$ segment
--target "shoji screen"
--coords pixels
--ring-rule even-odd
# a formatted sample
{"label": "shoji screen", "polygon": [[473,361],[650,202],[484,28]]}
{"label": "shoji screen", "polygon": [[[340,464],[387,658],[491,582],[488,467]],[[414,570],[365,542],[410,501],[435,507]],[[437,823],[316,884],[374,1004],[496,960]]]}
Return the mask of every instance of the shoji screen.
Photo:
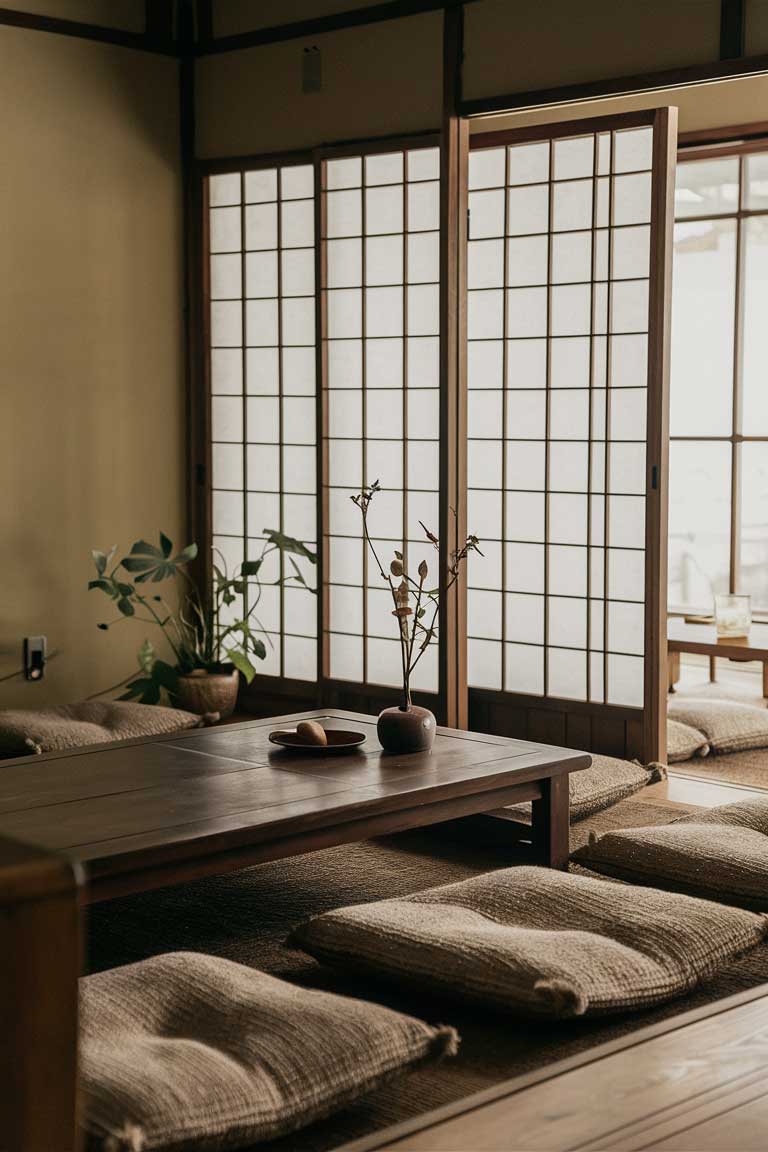
{"label": "shoji screen", "polygon": [[658,488],[666,473],[665,356],[671,173],[667,112],[659,112],[474,139],[469,165],[468,311],[468,526],[485,541],[486,558],[472,557],[468,584],[469,678],[474,726],[493,727],[486,712],[496,704],[505,710],[505,724],[523,734],[636,754],[654,743],[653,726],[658,727],[660,667],[658,648],[665,580],[663,511]]}
{"label": "shoji screen", "polygon": [[[349,497],[377,479],[383,488],[371,505],[370,530],[385,569],[397,548],[413,572],[424,557],[437,577],[437,554],[427,542],[420,521],[437,533],[439,520],[439,152],[435,146],[327,158],[322,162],[321,253],[323,399],[324,547],[324,676],[342,687],[349,685],[397,686],[401,681],[399,645],[393,627],[391,597],[364,543],[360,513]],[[432,694],[438,690],[437,647],[433,645],[418,665],[413,683],[415,690]]]}
{"label": "shoji screen", "polygon": [[[278,529],[315,548],[317,499],[315,287],[315,178],[312,164],[293,164],[210,176],[207,183],[207,222],[209,261],[211,437],[212,441],[212,519],[214,562],[223,555],[230,569],[261,554],[264,529]],[[263,589],[255,614],[268,634],[267,659],[259,664],[259,673],[312,682],[317,678],[317,597],[298,587],[268,585],[281,574],[276,553],[262,569]],[[243,597],[229,608],[233,620],[253,604],[254,588],[247,583]],[[302,566],[309,583],[315,575],[310,565]]]}

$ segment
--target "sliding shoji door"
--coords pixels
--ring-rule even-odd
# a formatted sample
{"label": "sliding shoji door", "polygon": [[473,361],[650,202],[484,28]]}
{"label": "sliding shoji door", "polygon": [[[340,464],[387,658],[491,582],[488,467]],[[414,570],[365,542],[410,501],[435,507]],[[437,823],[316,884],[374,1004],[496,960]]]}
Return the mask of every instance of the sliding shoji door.
{"label": "sliding shoji door", "polygon": [[[321,357],[323,388],[323,621],[323,695],[326,700],[343,705],[374,708],[392,699],[401,679],[400,648],[393,628],[391,596],[364,542],[360,512],[349,498],[378,479],[382,490],[373,500],[368,524],[385,569],[397,549],[412,572],[425,558],[436,581],[439,560],[419,523],[439,532],[439,265],[440,169],[438,148],[432,140],[428,144],[327,155],[321,160],[320,245],[321,281]],[[433,645],[418,664],[412,684],[416,694],[434,707],[438,690],[437,646]]]}
{"label": "sliding shoji door", "polygon": [[[211,509],[213,563],[225,560],[230,572],[244,560],[261,555],[264,529],[278,529],[315,549],[317,538],[317,411],[315,315],[315,169],[311,162],[293,162],[212,175],[206,183],[208,268]],[[257,667],[279,692],[289,685],[295,695],[313,696],[317,677],[318,598],[300,587],[273,583],[284,573],[277,553],[272,553],[262,570],[262,592],[254,614],[266,632],[267,656]],[[231,621],[240,618],[254,604],[255,586],[247,581],[244,592],[227,610]],[[310,585],[316,577],[313,567],[304,562],[301,569]]]}
{"label": "sliding shoji door", "polygon": [[671,208],[674,173],[674,111],[663,110],[473,138],[469,162],[468,316],[468,527],[485,541],[485,558],[471,557],[468,596],[470,726],[619,754],[656,758],[662,748],[665,706],[667,397],[666,392]]}

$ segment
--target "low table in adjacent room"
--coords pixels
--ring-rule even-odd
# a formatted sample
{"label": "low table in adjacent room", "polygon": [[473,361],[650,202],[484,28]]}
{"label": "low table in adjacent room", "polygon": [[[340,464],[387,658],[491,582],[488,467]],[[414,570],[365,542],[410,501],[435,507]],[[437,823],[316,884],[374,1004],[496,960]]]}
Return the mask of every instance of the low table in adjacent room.
{"label": "low table in adjacent room", "polygon": [[678,617],[673,617],[668,620],[669,686],[671,692],[680,678],[680,653],[702,654],[709,657],[710,671],[710,680],[714,682],[716,678],[715,662],[718,657],[738,661],[758,661],[762,663],[762,695],[768,699],[768,624],[752,623],[748,637],[719,637],[714,623],[692,623]]}

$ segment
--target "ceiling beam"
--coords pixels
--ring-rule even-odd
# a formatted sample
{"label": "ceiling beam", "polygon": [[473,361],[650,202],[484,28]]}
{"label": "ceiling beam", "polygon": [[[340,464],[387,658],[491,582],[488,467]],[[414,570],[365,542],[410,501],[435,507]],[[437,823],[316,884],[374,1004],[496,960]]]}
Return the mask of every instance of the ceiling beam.
{"label": "ceiling beam", "polygon": [[148,34],[47,16],[0,7],[0,26],[4,25],[84,39],[171,56],[177,55],[176,45],[169,39]]}
{"label": "ceiling beam", "polygon": [[196,48],[196,55],[206,55],[222,53],[313,36],[345,29],[436,11],[460,8],[466,3],[474,3],[478,0],[390,0],[382,3],[297,22],[257,29],[232,35],[199,41]]}

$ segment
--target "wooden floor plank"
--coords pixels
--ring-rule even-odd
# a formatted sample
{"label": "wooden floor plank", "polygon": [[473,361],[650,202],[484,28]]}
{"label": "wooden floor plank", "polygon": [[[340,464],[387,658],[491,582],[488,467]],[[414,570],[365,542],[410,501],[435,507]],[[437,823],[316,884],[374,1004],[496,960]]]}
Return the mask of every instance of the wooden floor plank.
{"label": "wooden floor plank", "polygon": [[348,1146],[343,1152],[482,1152],[630,1152],[641,1149],[729,1150],[764,1149],[768,1069],[768,991],[765,987],[731,1009],[712,1004],[688,1024],[683,1016],[666,1024],[667,1030],[647,1037],[630,1036],[608,1055],[586,1054],[576,1065],[558,1074],[556,1067],[528,1086],[525,1076],[495,1091],[495,1099],[460,1102],[450,1117],[423,1118]]}

